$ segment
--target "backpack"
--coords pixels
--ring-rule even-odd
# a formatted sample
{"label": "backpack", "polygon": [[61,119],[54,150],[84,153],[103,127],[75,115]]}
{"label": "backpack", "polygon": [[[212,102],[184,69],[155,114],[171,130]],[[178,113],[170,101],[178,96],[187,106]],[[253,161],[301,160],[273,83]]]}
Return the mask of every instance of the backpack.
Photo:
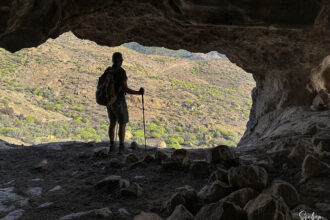
{"label": "backpack", "polygon": [[97,86],[96,95],[96,100],[97,104],[106,106],[109,105],[113,104],[117,99],[117,94],[115,90],[115,86],[114,73],[118,70],[110,67],[105,70],[105,72],[99,78]]}

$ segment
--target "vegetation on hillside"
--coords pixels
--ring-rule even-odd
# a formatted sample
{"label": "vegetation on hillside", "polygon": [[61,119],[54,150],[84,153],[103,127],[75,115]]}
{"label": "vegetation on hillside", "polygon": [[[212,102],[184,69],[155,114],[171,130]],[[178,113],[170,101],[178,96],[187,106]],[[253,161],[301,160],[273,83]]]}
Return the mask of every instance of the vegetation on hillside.
{"label": "vegetation on hillside", "polygon": [[215,51],[213,51],[207,54],[203,54],[193,53],[186,50],[181,49],[177,50],[173,50],[162,47],[147,47],[135,42],[129,42],[131,43],[126,43],[121,46],[123,46],[134,50],[140,53],[151,55],[156,55],[172,57],[183,58],[195,60],[208,60],[216,58],[225,58],[225,55],[219,53]]}
{"label": "vegetation on hillside", "polygon": [[[148,52],[140,53],[125,46],[113,48],[99,46],[92,42],[79,40],[68,32],[55,40],[50,40],[37,48],[25,49],[13,54],[0,49],[0,139],[26,144],[34,144],[46,142],[75,140],[90,141],[98,141],[107,140],[108,120],[105,108],[95,103],[95,88],[98,77],[102,74],[105,68],[110,65],[112,52],[119,51],[124,54],[124,67],[127,72],[130,86],[136,89],[142,86],[146,88],[146,103],[147,133],[148,143],[154,145],[163,140],[172,148],[179,148],[183,146],[210,146],[219,144],[236,145],[243,133],[251,105],[250,92],[254,85],[252,77],[233,64],[226,58],[203,60],[185,59],[186,54],[192,53],[184,51],[173,51],[166,49],[157,49],[155,53]],[[127,96],[130,113],[130,122],[127,127],[127,137],[129,141],[135,140],[140,144],[144,143],[143,134],[141,103],[140,97],[134,96]],[[150,50],[140,45],[139,50]],[[162,54],[158,51],[167,51]]]}

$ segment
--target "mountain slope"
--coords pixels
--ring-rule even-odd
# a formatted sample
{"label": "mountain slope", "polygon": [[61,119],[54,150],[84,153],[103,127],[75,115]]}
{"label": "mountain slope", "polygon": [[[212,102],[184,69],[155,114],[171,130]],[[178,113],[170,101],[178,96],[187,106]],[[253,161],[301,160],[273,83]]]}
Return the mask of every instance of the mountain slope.
{"label": "mountain slope", "polygon": [[201,53],[193,53],[186,50],[181,49],[179,50],[173,50],[162,47],[147,47],[135,42],[131,42],[129,43],[123,44],[122,46],[129,48],[136,51],[140,53],[151,55],[156,55],[173,57],[184,58],[194,60],[210,60],[214,59],[225,58],[225,55],[219,53],[215,51],[211,51],[211,52],[205,54]]}
{"label": "mountain slope", "polygon": [[[166,141],[169,146],[176,147],[183,145],[209,146],[220,143],[235,144],[244,131],[251,104],[250,95],[251,90],[255,84],[251,76],[233,64],[226,58],[206,60],[187,59],[170,56],[149,55],[141,53],[123,46],[112,48],[100,46],[92,42],[78,39],[69,32],[54,40],[50,40],[37,48],[25,49],[13,54],[0,49],[0,68],[1,79],[0,96],[0,135],[2,139],[13,140],[29,144],[44,142],[70,140],[91,140],[96,141],[107,140],[107,133],[108,121],[105,108],[95,103],[95,89],[98,77],[102,74],[105,68],[111,64],[112,52],[119,51],[124,55],[124,68],[127,72],[129,86],[136,90],[141,86],[146,88],[146,112],[148,144],[155,144],[162,140]],[[137,96],[127,96],[131,122],[129,124],[127,138],[143,143],[141,99]]]}

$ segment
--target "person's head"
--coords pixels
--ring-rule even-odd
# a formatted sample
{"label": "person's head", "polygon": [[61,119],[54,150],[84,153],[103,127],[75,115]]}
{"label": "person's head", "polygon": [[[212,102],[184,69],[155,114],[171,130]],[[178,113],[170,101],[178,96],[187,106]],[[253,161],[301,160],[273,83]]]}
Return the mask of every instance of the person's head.
{"label": "person's head", "polygon": [[122,54],[120,52],[116,52],[114,53],[113,54],[112,59],[113,65],[120,67],[122,65],[123,59]]}

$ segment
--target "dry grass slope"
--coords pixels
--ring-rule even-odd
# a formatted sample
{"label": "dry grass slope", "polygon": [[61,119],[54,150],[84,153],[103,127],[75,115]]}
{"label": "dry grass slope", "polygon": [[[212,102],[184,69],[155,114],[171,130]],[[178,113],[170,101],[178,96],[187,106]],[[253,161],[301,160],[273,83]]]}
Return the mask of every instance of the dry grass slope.
{"label": "dry grass slope", "polygon": [[[0,49],[0,137],[19,143],[33,144],[45,142],[71,140],[99,141],[107,139],[108,120],[104,108],[96,104],[94,99],[96,82],[106,67],[110,65],[112,53],[118,50],[124,54],[124,68],[127,72],[129,80],[129,86],[137,90],[141,86],[146,87],[146,115],[149,144],[155,144],[162,140],[166,141],[169,147],[192,146],[209,146],[222,143],[223,144],[235,145],[244,131],[251,105],[250,93],[255,84],[252,76],[233,64],[226,58],[206,60],[197,60],[149,54],[143,54],[123,46],[112,48],[100,46],[92,42],[80,40],[67,32],[55,40],[50,40],[37,48],[25,49],[13,54]],[[142,142],[143,133],[141,123],[142,117],[140,97],[127,96],[131,121],[128,128],[132,140]]]}

